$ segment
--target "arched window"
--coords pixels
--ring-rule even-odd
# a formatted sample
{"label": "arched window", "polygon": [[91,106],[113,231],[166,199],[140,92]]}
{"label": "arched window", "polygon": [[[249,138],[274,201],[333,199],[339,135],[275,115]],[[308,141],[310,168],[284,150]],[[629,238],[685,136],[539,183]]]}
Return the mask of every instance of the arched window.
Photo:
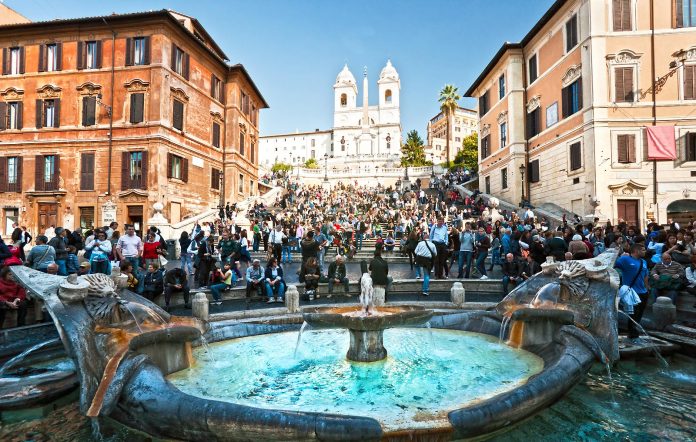
{"label": "arched window", "polygon": [[392,101],[392,91],[388,89],[388,90],[385,91],[385,95],[384,100],[385,98],[385,103],[391,103]]}
{"label": "arched window", "polygon": [[347,96],[346,94],[342,94],[340,100],[341,107],[343,107],[347,106]]}

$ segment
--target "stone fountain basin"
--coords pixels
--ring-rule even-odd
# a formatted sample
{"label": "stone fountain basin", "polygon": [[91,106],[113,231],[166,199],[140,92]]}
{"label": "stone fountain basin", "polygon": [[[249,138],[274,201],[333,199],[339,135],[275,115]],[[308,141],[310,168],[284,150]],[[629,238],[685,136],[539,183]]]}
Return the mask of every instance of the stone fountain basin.
{"label": "stone fountain basin", "polygon": [[563,325],[574,325],[574,314],[571,310],[538,308],[522,308],[513,312],[510,319],[513,321],[521,321],[530,322],[542,320],[548,320]]}
{"label": "stone fountain basin", "polygon": [[433,311],[415,306],[379,307],[375,315],[367,316],[360,315],[361,306],[351,306],[349,307],[309,307],[302,310],[303,320],[314,328],[343,328],[362,331],[376,331],[390,328],[416,326],[427,322],[433,317]]}

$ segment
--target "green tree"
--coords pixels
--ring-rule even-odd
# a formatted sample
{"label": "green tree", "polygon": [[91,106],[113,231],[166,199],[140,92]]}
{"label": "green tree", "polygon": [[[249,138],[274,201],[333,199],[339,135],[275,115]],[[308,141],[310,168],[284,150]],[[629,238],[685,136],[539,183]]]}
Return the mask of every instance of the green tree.
{"label": "green tree", "polygon": [[478,168],[478,136],[476,132],[464,138],[462,142],[462,149],[457,154],[454,159],[454,167],[463,167],[468,169],[473,172],[477,172]]}
{"label": "green tree", "polygon": [[432,162],[427,161],[424,149],[424,143],[417,130],[408,131],[406,142],[402,145],[401,150],[402,154],[401,165],[405,167],[414,167],[430,165]]}
{"label": "green tree", "polygon": [[316,158],[310,158],[304,163],[304,167],[310,169],[317,169],[320,167],[318,162]]}
{"label": "green tree", "polygon": [[277,162],[272,165],[271,170],[271,171],[275,173],[279,172],[283,172],[287,173],[291,171],[292,171],[293,166],[289,164],[281,162]]}
{"label": "green tree", "polygon": [[446,146],[446,161],[448,165],[451,160],[450,152],[451,126],[451,120],[456,110],[459,106],[458,101],[461,97],[458,93],[458,88],[451,84],[447,84],[440,92],[438,101],[440,104],[440,110],[448,120],[446,122],[447,126],[446,135],[447,133]]}

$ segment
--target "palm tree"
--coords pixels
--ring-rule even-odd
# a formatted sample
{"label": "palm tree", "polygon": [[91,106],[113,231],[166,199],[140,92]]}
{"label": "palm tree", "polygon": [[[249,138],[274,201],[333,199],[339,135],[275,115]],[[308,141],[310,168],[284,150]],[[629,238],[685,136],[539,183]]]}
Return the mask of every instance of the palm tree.
{"label": "palm tree", "polygon": [[450,160],[450,149],[451,127],[451,119],[459,105],[458,106],[458,101],[461,97],[458,93],[458,88],[451,84],[446,84],[440,92],[438,101],[440,104],[440,109],[447,119],[447,126],[446,153],[447,163],[449,166]]}

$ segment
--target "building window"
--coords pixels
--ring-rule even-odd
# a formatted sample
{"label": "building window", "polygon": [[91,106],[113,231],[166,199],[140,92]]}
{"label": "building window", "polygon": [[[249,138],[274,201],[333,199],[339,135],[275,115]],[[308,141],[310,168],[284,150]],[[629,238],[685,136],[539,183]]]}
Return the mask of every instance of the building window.
{"label": "building window", "polygon": [[617,136],[617,157],[619,163],[629,164],[636,162],[635,135],[631,134],[621,134]]}
{"label": "building window", "polygon": [[212,127],[212,144],[214,147],[219,148],[220,146],[220,124],[216,122],[213,122]]}
{"label": "building window", "polygon": [[455,126],[454,131],[457,132],[461,132],[461,128],[459,126]]}
{"label": "building window", "polygon": [[101,52],[98,47],[99,46],[97,41],[89,41],[85,43],[86,54],[85,65],[85,69],[98,69],[100,66],[100,58]]}
{"label": "building window", "polygon": [[146,65],[150,64],[150,37],[138,37],[134,38],[126,38],[126,65]]}
{"label": "building window", "polygon": [[172,124],[174,128],[178,130],[183,131],[184,121],[184,103],[178,100],[174,99],[173,102],[173,117]]}
{"label": "building window", "polygon": [[239,137],[239,151],[240,155],[244,156],[245,154],[245,136],[244,132],[240,132]]}
{"label": "building window", "polygon": [[632,31],[631,3],[631,0],[613,0],[612,4],[613,12],[613,31],[615,32]]}
{"label": "building window", "polygon": [[533,137],[540,133],[541,125],[541,109],[542,108],[538,107],[532,111],[527,113],[527,137],[528,139]]}
{"label": "building window", "polygon": [[487,158],[490,154],[490,135],[487,135],[481,139],[481,159],[483,159]]}
{"label": "building window", "polygon": [[675,0],[676,28],[692,27],[696,26],[696,0]]}
{"label": "building window", "polygon": [[504,148],[507,144],[507,122],[506,124],[505,122],[500,124],[499,128],[500,134],[500,148]]}
{"label": "building window", "polygon": [[245,192],[244,191],[244,176],[243,174],[239,174],[238,188],[238,192],[241,193]]}
{"label": "building window", "polygon": [[528,170],[528,178],[530,183],[536,183],[540,181],[539,162],[538,158],[537,160],[532,161],[529,163]]}
{"label": "building window", "polygon": [[499,77],[498,81],[499,91],[499,99],[503,99],[506,93],[506,89],[505,78],[504,74]]}
{"label": "building window", "polygon": [[14,157],[0,158],[0,192],[21,192],[22,190],[21,186],[22,176],[22,158],[15,155]]}
{"label": "building window", "polygon": [[122,190],[133,189],[146,189],[147,167],[147,151],[133,151],[129,152],[123,152],[122,157]]}
{"label": "building window", "polygon": [[[49,44],[45,46],[45,58],[43,58],[45,70],[47,72],[60,71],[59,54],[59,44],[53,43],[55,44]],[[39,71],[43,71],[40,68]]]}
{"label": "building window", "polygon": [[486,176],[485,179],[485,192],[486,194],[490,194],[490,176]]}
{"label": "building window", "polygon": [[55,190],[54,184],[57,182],[56,177],[56,156],[52,155],[43,156],[43,180],[42,178],[43,186],[43,190]]}
{"label": "building window", "polygon": [[508,187],[508,179],[507,168],[503,168],[501,171],[501,185],[502,189],[507,189]]}
{"label": "building window", "polygon": [[0,123],[0,129],[12,129],[17,130],[22,129],[23,123],[23,103],[19,101],[15,102],[0,103],[0,118],[2,119],[2,123]]}
{"label": "building window", "polygon": [[634,102],[635,96],[633,88],[633,81],[634,67],[618,67],[614,69],[615,81],[615,102]]}
{"label": "building window", "polygon": [[221,102],[223,101],[223,83],[219,78],[212,74],[211,81],[211,97]]}
{"label": "building window", "polygon": [[579,79],[562,89],[562,93],[563,119],[579,111],[582,107],[582,79]]}
{"label": "building window", "polygon": [[[461,142],[461,138],[459,137],[455,137],[455,142]],[[390,147],[389,144],[389,142],[387,146],[388,148]]]}
{"label": "building window", "polygon": [[582,167],[582,156],[581,145],[580,141],[575,143],[571,144],[569,148],[570,152],[569,151],[570,157],[570,171],[576,171]]}
{"label": "building window", "polygon": [[80,219],[80,225],[81,229],[93,229],[94,227],[95,211],[94,207],[79,207]]}
{"label": "building window", "polygon": [[685,65],[683,73],[684,73],[683,89],[684,91],[684,100],[696,100],[696,65]]}
{"label": "building window", "polygon": [[535,54],[529,59],[528,64],[529,84],[533,83],[538,77],[537,62],[537,55]]}
{"label": "building window", "polygon": [[16,184],[18,181],[18,167],[17,169],[18,161],[19,157],[8,157],[7,160],[7,184]]}
{"label": "building window", "polygon": [[340,99],[340,106],[342,107],[346,107],[347,105],[347,95],[345,94],[341,94]]}
{"label": "building window", "polygon": [[385,91],[385,103],[389,104],[392,103],[392,91],[388,89],[388,90]]}
{"label": "building window", "polygon": [[[40,107],[39,104],[39,100],[37,100],[37,110],[42,109],[43,113],[41,120],[42,127],[59,127],[59,117],[60,99],[52,99],[50,100],[43,100]],[[37,128],[41,126],[37,126]]]}
{"label": "building window", "polygon": [[171,63],[171,67],[173,71],[182,76],[188,80],[189,78],[189,54],[183,51],[182,49],[175,45],[172,45]]}
{"label": "building window", "polygon": [[311,147],[315,147],[315,141],[317,140],[313,139],[311,141]]}
{"label": "building window", "polygon": [[250,102],[249,97],[246,93],[242,92],[240,96],[241,104],[241,109],[243,113],[247,116],[249,116]]}
{"label": "building window", "polygon": [[86,191],[90,191],[94,190],[94,182],[95,160],[95,153],[81,153],[80,170],[80,190]]}
{"label": "building window", "polygon": [[689,162],[696,161],[696,132],[691,132],[686,134],[685,141],[685,156],[684,160]]}
{"label": "building window", "polygon": [[221,172],[219,169],[213,168],[211,170],[211,189],[216,190],[220,190],[221,176]]}
{"label": "building window", "polygon": [[25,51],[23,47],[3,48],[3,75],[11,75],[24,74],[25,68]]}
{"label": "building window", "polygon": [[479,98],[479,116],[483,116],[484,115],[488,112],[489,108],[489,92],[488,90],[480,97]]}
{"label": "building window", "polygon": [[91,126],[96,124],[96,96],[86,96],[82,98],[82,126]]}
{"label": "building window", "polygon": [[566,31],[566,52],[570,52],[578,43],[578,23],[577,14],[574,14],[566,23],[565,27]]}
{"label": "building window", "polygon": [[130,123],[136,124],[144,122],[144,101],[145,93],[132,93],[130,96]]}

